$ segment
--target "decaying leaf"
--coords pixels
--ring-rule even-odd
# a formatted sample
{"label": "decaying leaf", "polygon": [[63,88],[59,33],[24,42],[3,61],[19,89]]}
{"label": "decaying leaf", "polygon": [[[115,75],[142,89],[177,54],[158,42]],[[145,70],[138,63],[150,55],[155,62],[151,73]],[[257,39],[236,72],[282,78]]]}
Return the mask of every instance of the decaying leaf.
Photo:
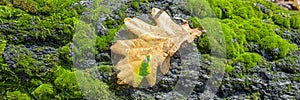
{"label": "decaying leaf", "polygon": [[174,54],[179,48],[182,43],[186,41],[190,43],[197,37],[201,35],[205,30],[201,26],[201,30],[195,29],[190,28],[187,21],[183,20],[182,25],[179,25],[172,21],[171,17],[167,13],[162,10],[155,8],[153,8],[151,13],[152,17],[156,24],[156,26],[151,25],[137,18],[125,18],[124,22],[126,26],[130,32],[137,36],[137,38],[126,40],[120,40],[116,41],[116,43],[111,46],[112,53],[123,55],[126,57],[117,62],[115,69],[119,71],[117,76],[119,79],[117,84],[128,84],[134,86],[132,87],[137,87],[142,81],[145,78],[150,86],[153,86],[156,82],[156,73],[159,68],[162,73],[165,74],[168,72],[170,65],[170,57],[174,55]]}
{"label": "decaying leaf", "polygon": [[299,7],[300,3],[299,1],[300,1],[300,0],[272,0],[274,2],[278,5],[282,6],[283,7],[288,10],[298,10],[300,13],[300,5]]}

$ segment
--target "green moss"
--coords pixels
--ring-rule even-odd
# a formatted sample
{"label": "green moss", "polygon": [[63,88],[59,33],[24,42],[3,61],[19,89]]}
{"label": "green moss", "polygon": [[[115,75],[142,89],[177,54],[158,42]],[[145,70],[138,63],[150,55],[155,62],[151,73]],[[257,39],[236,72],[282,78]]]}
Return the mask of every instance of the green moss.
{"label": "green moss", "polygon": [[39,79],[32,79],[31,78],[30,83],[35,86],[39,86],[44,83]]}
{"label": "green moss", "polygon": [[32,93],[35,98],[38,99],[51,99],[52,98],[53,99],[56,93],[55,92],[57,91],[54,90],[52,85],[50,84],[43,84],[41,85],[32,92],[34,93]]}
{"label": "green moss", "polygon": [[246,52],[238,56],[235,60],[236,64],[238,62],[244,63],[247,68],[248,69],[260,64],[262,61],[262,56],[256,53],[252,53]]}
{"label": "green moss", "polygon": [[108,85],[99,80],[94,74],[90,74],[90,72],[94,72],[91,70],[78,70],[74,72],[76,75],[77,80],[79,80],[78,83],[80,86],[85,97],[85,99],[89,99],[93,100],[98,99],[102,100],[106,99],[110,100],[117,99],[114,95],[109,89]]}
{"label": "green moss", "polygon": [[32,0],[14,0],[12,3],[14,7],[19,8],[27,12],[35,14],[36,12],[37,14],[37,8],[38,10],[37,6],[38,7],[36,2]]}
{"label": "green moss", "polygon": [[20,17],[21,15],[26,13],[26,12],[20,9],[14,9],[8,6],[0,6],[0,16],[1,20],[8,19],[14,17]]}
{"label": "green moss", "polygon": [[63,74],[63,73],[67,72],[67,70],[60,66],[56,66],[56,70],[54,72],[54,76],[52,77],[56,78]]}
{"label": "green moss", "polygon": [[[10,23],[10,30],[1,29],[0,32],[3,32],[4,35],[13,35],[20,34],[22,35],[17,35],[17,39],[8,39],[8,43],[19,44],[26,42],[34,42],[38,41],[40,42],[44,42],[44,44],[51,44],[56,46],[60,45],[64,45],[70,41],[74,32],[74,23],[78,19],[79,15],[77,10],[81,10],[84,8],[73,9],[72,10],[70,6],[76,2],[76,0],[40,0],[36,1],[32,0],[17,0],[13,1],[4,1],[6,6],[0,6],[0,12],[3,12],[3,16],[0,16],[3,23]],[[41,13],[44,16],[40,16]],[[55,43],[52,42],[55,41]]]}
{"label": "green moss", "polygon": [[[198,47],[200,52],[203,54],[209,54],[211,50],[210,47],[209,39],[207,33],[203,33],[198,40],[197,47]],[[190,27],[194,28],[198,28],[202,25],[204,25],[200,22],[202,21],[197,17],[190,17],[188,20],[188,21],[191,25]]]}
{"label": "green moss", "polygon": [[58,52],[59,56],[60,60],[61,58],[61,63],[69,65],[72,64],[72,57],[70,55],[70,47],[69,49],[70,45],[71,44],[68,44],[60,48]]}
{"label": "green moss", "polygon": [[224,24],[222,24],[223,31],[225,35],[226,44],[227,52],[226,51],[227,55],[227,58],[233,58],[237,57],[237,56],[245,51],[243,47],[243,43],[239,43],[239,42],[243,42],[242,38],[237,35],[236,34],[228,25]]}
{"label": "green moss", "polygon": [[278,26],[282,26],[288,28],[290,27],[290,18],[286,17],[285,17],[282,15],[277,14],[273,16],[272,19],[274,20],[275,24],[280,25]]}
{"label": "green moss", "polygon": [[[87,23],[83,21],[79,21],[77,26],[76,29],[77,30],[73,37],[73,40],[74,48],[72,48],[72,50],[74,53],[74,57],[87,57],[87,56],[92,57],[93,53],[94,54],[97,54],[98,52],[96,48],[97,34],[96,36],[95,30],[92,26],[92,24]],[[83,61],[85,60],[80,59],[76,59],[74,58],[74,62],[79,63]],[[88,54],[92,54],[92,55],[87,55]]]}
{"label": "green moss", "polygon": [[63,72],[56,80],[55,78],[54,85],[57,89],[58,89],[56,97],[58,99],[64,99],[68,98],[69,99],[82,98],[83,96],[83,95],[80,88],[79,87],[77,83],[77,82],[74,72],[64,71],[66,72]]}
{"label": "green moss", "polygon": [[2,40],[0,40],[0,55],[1,53],[0,58],[0,63],[4,62],[3,61],[2,54],[3,53],[6,46],[6,41]]}
{"label": "green moss", "polygon": [[[8,92],[14,91],[15,89],[15,87],[21,87],[25,85],[23,84],[18,84],[22,82],[21,81],[19,77],[10,69],[9,68],[7,64],[1,63],[0,64],[0,74],[1,72],[0,79],[1,82],[0,87],[0,91],[4,91],[1,93],[5,95]],[[1,100],[3,96],[0,96],[0,98]]]}
{"label": "green moss", "polygon": [[261,95],[260,92],[254,92],[256,93],[252,93],[247,97],[252,100],[257,100],[261,99]]}
{"label": "green moss", "polygon": [[[91,26],[99,19],[100,13],[110,13],[109,9],[99,6],[102,0],[96,0],[90,11],[93,14],[84,18],[89,20],[87,25],[78,21],[79,15],[84,9],[76,0],[13,0],[8,0],[0,3],[0,23],[10,26],[8,30],[1,28],[0,33],[7,36],[6,40],[2,39],[0,42],[0,53],[2,54],[7,43],[12,45],[14,52],[10,52],[20,56],[13,59],[17,62],[18,69],[12,71],[7,64],[3,64],[3,60],[0,60],[0,80],[3,84],[0,84],[0,91],[6,91],[2,94],[7,95],[6,99],[23,99],[18,97],[24,97],[25,100],[30,98],[28,92],[35,99],[48,99],[47,97],[58,99],[82,99],[84,95],[88,99],[105,99],[109,98],[114,94],[107,89],[109,88],[114,92],[119,91],[121,86],[115,84],[113,80],[106,80],[106,84],[98,80],[96,76],[88,77],[93,75],[81,71],[78,75],[82,81],[78,82],[84,87],[79,88],[74,73],[66,70],[65,66],[72,66],[72,59],[69,55],[70,51],[69,46],[73,36],[75,37],[74,42],[76,46],[81,47],[80,51],[73,51],[77,54],[84,54],[89,50],[84,48],[97,46],[98,51],[108,51],[110,45],[113,40],[115,35],[123,24],[123,19],[128,15],[122,12],[127,9],[129,4],[123,4],[121,10],[117,11],[122,20],[115,20],[109,19],[103,23],[108,30],[108,35],[92,36],[98,38],[84,38],[91,35],[87,33],[95,33]],[[203,25],[208,32],[202,35],[198,40],[197,45],[201,53],[206,57],[210,57],[217,53],[226,54],[221,50],[227,50],[227,58],[234,59],[234,63],[240,62],[243,63],[242,69],[248,69],[259,64],[263,59],[258,53],[250,53],[247,51],[254,51],[253,47],[246,48],[249,44],[259,44],[266,54],[272,57],[272,59],[278,59],[285,58],[287,54],[298,47],[277,36],[282,34],[276,34],[273,30],[277,28],[280,30],[291,27],[291,28],[300,29],[299,18],[297,14],[291,14],[291,18],[286,16],[291,13],[273,3],[267,2],[263,0],[250,0],[246,1],[232,0],[208,0],[212,8],[210,10],[208,3],[204,0],[190,0],[187,4],[192,14],[198,16],[189,18],[193,28]],[[32,52],[22,47],[19,48],[15,45],[22,44],[29,42],[38,42],[47,45],[51,44],[59,49],[58,53],[61,63],[44,66],[44,61],[51,61],[46,59],[42,61],[34,59]],[[110,65],[101,65],[97,67],[101,74],[114,75]],[[140,2],[146,3],[154,0],[136,0],[131,4],[133,8],[139,11]],[[259,7],[252,6],[255,3],[259,3],[267,7],[269,13],[263,14]],[[234,72],[235,68],[231,63],[225,67],[225,71],[229,73]],[[249,91],[250,81],[246,80],[244,83],[237,82],[237,84],[244,87]],[[251,92],[249,99],[256,99],[260,97],[259,92]],[[30,79],[27,82],[15,74],[25,72],[25,77]],[[290,64],[295,64],[295,57],[290,57],[286,62]],[[226,39],[226,49],[221,44],[224,34]],[[214,12],[221,20],[203,17],[214,17]],[[295,77],[290,80],[300,82],[300,77]],[[245,73],[237,73],[236,76],[245,77]],[[74,32],[85,33],[80,35],[72,35]],[[97,54],[97,50],[92,50],[92,54]],[[222,62],[214,63],[222,66]],[[272,52],[278,48],[279,52]],[[268,22],[262,22],[263,18]],[[77,24],[80,28],[74,28]],[[224,29],[221,31],[220,24]],[[53,84],[42,84],[51,82]],[[21,90],[16,91],[16,87]],[[52,57],[46,55],[49,59]],[[223,24],[218,23],[220,20]],[[209,67],[215,68],[214,65]],[[76,1],[78,4],[74,6]],[[16,36],[18,40],[14,40]],[[43,72],[46,68],[47,72]],[[205,3],[198,3],[203,1]]]}
{"label": "green moss", "polygon": [[103,4],[101,4],[103,0],[95,0],[93,3],[92,7],[88,9],[85,10],[91,13],[91,15],[86,15],[82,17],[87,17],[85,18],[84,19],[84,20],[88,20],[88,22],[93,22],[91,23],[96,22],[97,22],[100,17],[101,14],[109,14],[111,10],[108,8],[101,5]]}
{"label": "green moss", "polygon": [[256,15],[254,11],[251,7],[247,6],[248,7],[241,7],[239,8],[235,11],[236,15],[241,17],[245,19],[249,19],[257,17],[256,16]]}
{"label": "green moss", "polygon": [[[257,10],[254,5],[252,4],[257,2],[249,1],[229,0],[222,0],[216,1],[212,0],[208,0],[210,3],[215,12],[218,16],[218,18],[224,19],[227,18],[233,18],[233,16],[240,16],[240,17],[245,19],[258,18],[262,18],[262,12],[257,11]],[[223,14],[220,14],[220,10],[221,12]],[[221,15],[223,16],[220,16]]]}
{"label": "green moss", "polygon": [[296,14],[298,15],[291,16],[291,21],[290,19],[291,23],[290,21],[291,24],[291,27],[296,29],[300,29],[300,14]]}
{"label": "green moss", "polygon": [[111,29],[115,28],[114,24],[115,26],[117,23],[117,21],[112,19],[108,18],[108,20],[104,21],[103,24],[106,28]]}
{"label": "green moss", "polygon": [[216,7],[214,7],[212,8],[215,13],[216,17],[218,18],[222,18],[223,14],[222,16],[223,13],[221,9]]}
{"label": "green moss", "polygon": [[100,51],[104,51],[109,49],[109,46],[113,41],[116,34],[119,30],[119,28],[115,28],[113,29],[109,29],[108,31],[108,35],[106,36],[98,36],[96,42],[97,46],[96,44],[98,50]]}
{"label": "green moss", "polygon": [[100,65],[99,68],[98,68],[101,73],[107,73],[111,72],[111,66],[109,65]]}
{"label": "green moss", "polygon": [[196,16],[200,18],[211,17],[215,17],[215,15],[213,11],[213,9],[211,9],[209,2],[208,2],[205,0],[186,0],[184,1],[188,3],[185,6],[185,8],[190,10],[190,14],[191,13]]}
{"label": "green moss", "polygon": [[[296,77],[293,77],[289,80],[293,81],[300,82],[300,77],[295,76]],[[299,76],[299,74],[297,75]]]}
{"label": "green moss", "polygon": [[[138,2],[148,3],[150,1],[148,0],[138,0]],[[152,1],[154,0],[149,0]]]}
{"label": "green moss", "polygon": [[36,67],[38,66],[34,66],[36,62],[37,63],[39,62],[37,61],[36,60],[32,58],[32,53],[26,49],[24,48],[22,48],[18,46],[11,48],[15,50],[12,52],[19,55],[19,56],[14,58],[15,61],[17,61],[16,66],[23,68],[15,71],[16,73],[17,71],[17,73],[25,71],[26,74],[30,76],[32,76],[36,73],[33,73],[39,69],[39,68]]}
{"label": "green moss", "polygon": [[[213,7],[218,8],[222,11],[222,17],[221,17],[222,19],[227,18],[231,18],[231,17],[234,13],[234,6],[230,1],[226,0],[221,0],[217,1],[213,0],[208,0],[208,1],[213,8],[213,9],[215,8]],[[236,4],[238,4],[237,2]]]}
{"label": "green moss", "polygon": [[201,26],[201,20],[197,17],[190,17],[188,20],[189,23],[191,23],[191,26],[189,27],[196,28],[197,28]]}
{"label": "green moss", "polygon": [[198,45],[197,45],[199,49],[199,51],[203,54],[209,54],[211,51],[210,46],[209,39],[206,33],[205,33],[201,35],[197,42],[198,42]]}
{"label": "green moss", "polygon": [[139,2],[134,0],[134,2],[133,0],[131,4],[133,8],[139,12],[140,11],[139,8]]}
{"label": "green moss", "polygon": [[11,92],[7,92],[6,94],[6,97],[5,98],[9,100],[31,100],[30,96],[29,95],[25,93],[21,93],[20,91],[15,91]]}
{"label": "green moss", "polygon": [[232,73],[235,69],[235,67],[228,65],[225,67],[225,72],[230,73]]}
{"label": "green moss", "polygon": [[[245,39],[249,42],[254,42],[256,43],[266,36],[271,36],[276,35],[275,31],[273,30],[276,28],[280,28],[275,25],[270,24],[266,23],[259,19],[252,19],[245,21],[239,25],[235,27],[235,30],[237,30],[237,32],[242,32],[243,35],[244,33],[247,38]],[[240,30],[242,31],[239,31]]]}
{"label": "green moss", "polygon": [[271,56],[271,59],[278,59],[286,57],[287,53],[290,51],[296,50],[294,49],[298,47],[293,44],[291,44],[286,40],[282,39],[280,36],[276,35],[274,36],[267,36],[260,41],[260,45],[261,47],[265,52],[266,53]]}
{"label": "green moss", "polygon": [[283,59],[277,60],[275,61],[276,65],[279,65],[279,69],[280,68],[284,71],[288,71],[290,73],[299,73],[299,71],[297,71],[297,62],[299,58],[297,56],[293,55],[289,56],[288,56]]}
{"label": "green moss", "polygon": [[[0,80],[3,81],[3,86],[6,88],[1,88],[1,90],[8,90],[13,89],[16,87],[21,88],[19,89],[24,89],[25,91],[32,92],[34,88],[35,88],[44,82],[50,82],[54,80],[52,76],[53,69],[51,67],[56,63],[52,63],[51,56],[46,54],[43,55],[43,57],[38,57],[39,60],[33,58],[33,53],[23,46],[17,46],[11,45],[11,48],[6,51],[5,53],[10,53],[14,54],[13,56],[12,60],[16,61],[16,68],[12,68],[12,67],[7,65],[1,64],[1,73],[5,73],[1,78],[0,76]],[[34,51],[39,52],[40,50],[44,50],[46,48],[33,48]],[[18,55],[16,56],[14,56],[14,55]]]}
{"label": "green moss", "polygon": [[[199,39],[197,45],[201,53],[212,54],[210,53],[214,54],[210,56],[217,56],[221,57],[225,56],[226,49],[223,47],[225,47],[225,43],[224,34],[221,32],[222,28],[220,22],[219,24],[219,19],[213,18],[205,18],[198,20],[200,18],[195,18],[194,22],[191,24],[197,24],[204,27],[207,32],[202,35]],[[196,25],[191,25],[194,26]]]}

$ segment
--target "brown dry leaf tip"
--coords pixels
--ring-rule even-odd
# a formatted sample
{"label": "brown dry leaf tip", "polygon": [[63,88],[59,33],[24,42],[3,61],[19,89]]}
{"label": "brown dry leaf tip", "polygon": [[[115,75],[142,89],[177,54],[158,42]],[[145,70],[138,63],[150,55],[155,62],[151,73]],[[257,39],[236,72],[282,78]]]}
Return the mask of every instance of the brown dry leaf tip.
{"label": "brown dry leaf tip", "polygon": [[147,79],[146,80],[149,86],[153,86],[156,82],[156,73],[159,67],[161,73],[165,74],[168,72],[170,65],[170,59],[180,47],[182,43],[186,41],[190,43],[197,37],[198,37],[205,31],[203,27],[200,27],[200,30],[196,29],[191,29],[188,24],[188,23],[185,19],[181,25],[176,24],[167,13],[162,10],[155,8],[153,8],[151,13],[152,17],[156,24],[156,26],[151,25],[137,18],[125,18],[124,22],[129,31],[137,36],[137,38],[128,40],[119,40],[114,44],[110,47],[113,54],[120,54],[126,57],[117,62],[115,69],[119,71],[118,76],[117,74],[118,80],[117,84],[128,84],[134,87],[139,86],[143,79]]}
{"label": "brown dry leaf tip", "polygon": [[298,0],[294,0],[294,1],[296,5],[296,7],[300,13],[300,1]]}
{"label": "brown dry leaf tip", "polygon": [[276,4],[281,6],[288,10],[298,10],[300,13],[299,0],[273,0],[271,1],[276,3]]}

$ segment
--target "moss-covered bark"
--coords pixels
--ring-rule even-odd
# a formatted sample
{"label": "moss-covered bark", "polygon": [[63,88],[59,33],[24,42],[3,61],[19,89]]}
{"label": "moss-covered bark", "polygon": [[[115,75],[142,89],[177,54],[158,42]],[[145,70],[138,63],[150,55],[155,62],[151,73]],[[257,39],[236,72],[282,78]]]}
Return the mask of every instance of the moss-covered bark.
{"label": "moss-covered bark", "polygon": [[[103,9],[106,7],[92,6],[96,9],[90,11],[92,15],[81,19],[87,19],[87,23],[79,21],[80,16],[86,8],[77,0],[5,0],[0,2],[0,82],[0,91],[5,91],[0,94],[0,99],[83,99],[84,95],[76,80],[72,58],[74,54],[83,54],[86,50],[77,51],[71,47],[73,46],[72,41],[73,37],[80,38],[73,43],[83,43],[79,45],[83,48],[89,44],[84,43],[94,43],[96,48],[92,53],[96,55],[103,52],[109,52],[109,47],[112,43],[115,35],[122,27],[124,17],[131,17],[128,13],[124,13],[128,8],[132,8],[139,13],[143,13],[142,3],[152,2],[157,0],[135,0],[122,5],[116,14],[120,17],[118,20],[108,17],[102,24],[108,30],[107,34],[92,30],[96,33],[94,41],[84,37],[79,34],[73,35],[77,32],[84,33],[95,27],[101,13],[110,13],[110,9]],[[276,5],[265,0],[249,0],[245,1],[237,0],[207,0],[215,15],[210,12],[202,12],[208,9],[204,6],[198,7],[197,0],[190,0],[186,5],[191,5],[189,11],[196,16],[189,17],[189,21],[193,27],[205,26],[209,31],[201,36],[196,42],[198,48],[201,53],[209,55],[211,52],[223,52],[220,47],[216,47],[216,51],[212,51],[211,46],[218,41],[209,41],[208,34],[224,34],[226,42],[226,51],[227,65],[225,68],[227,76],[231,78],[248,77],[252,78],[253,73],[252,69],[256,67],[265,68],[269,68],[274,65],[269,65],[265,62],[275,62],[275,65],[280,66],[280,71],[290,73],[296,76],[289,80],[300,83],[300,78],[295,75],[300,75],[299,72],[297,59],[300,59],[296,55],[292,56],[294,51],[299,51],[299,39],[284,38],[285,32],[296,32],[296,36],[300,34],[300,15],[298,12],[288,11]],[[258,90],[248,88],[254,84],[249,79],[242,82],[235,80],[230,81],[224,81],[223,84],[231,83],[241,87],[239,90],[247,91],[249,99],[255,99],[260,98],[264,95]],[[104,83],[100,81],[92,79],[88,79],[84,82],[90,82],[93,84],[102,84],[94,88],[108,90],[115,92],[121,91],[123,86],[116,86],[114,77]],[[99,65],[96,70],[106,75],[113,76],[114,71],[110,69],[110,65]],[[223,31],[214,33],[214,24],[220,24]],[[100,93],[104,91],[91,92],[89,98],[95,98],[91,95]],[[220,94],[221,99],[231,96],[226,94]],[[111,96],[109,92],[102,94],[108,97]],[[88,86],[84,89],[92,89],[92,86]],[[95,4],[100,4],[101,0],[98,0]],[[76,23],[82,24],[76,27]],[[226,91],[223,87],[219,89]],[[76,28],[81,30],[76,32]],[[110,64],[108,60],[105,64]],[[36,45],[39,47],[30,47]]]}

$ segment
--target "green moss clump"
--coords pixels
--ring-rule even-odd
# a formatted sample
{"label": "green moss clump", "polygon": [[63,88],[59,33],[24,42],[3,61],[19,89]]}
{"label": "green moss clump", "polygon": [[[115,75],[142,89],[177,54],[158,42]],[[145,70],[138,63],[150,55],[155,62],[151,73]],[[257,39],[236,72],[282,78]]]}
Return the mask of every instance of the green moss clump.
{"label": "green moss clump", "polygon": [[262,60],[262,56],[256,53],[254,53],[246,52],[238,56],[235,60],[236,64],[238,62],[244,63],[247,68],[251,68],[255,66],[260,64]]}
{"label": "green moss clump", "polygon": [[190,17],[188,20],[188,22],[192,25],[189,27],[196,28],[197,28],[201,26],[201,20],[197,17]]}
{"label": "green moss clump", "polygon": [[76,77],[74,73],[75,72],[66,71],[64,72],[56,79],[55,78],[54,85],[57,89],[58,89],[56,97],[59,97],[59,99],[68,99],[66,98],[70,99],[81,98],[83,97],[83,95],[80,88],[79,87],[77,83]]}
{"label": "green moss clump", "polygon": [[205,33],[201,35],[197,42],[198,42],[197,48],[198,47],[200,52],[203,54],[209,54],[211,52],[209,39],[208,38],[207,33],[206,35]]}
{"label": "green moss clump", "polygon": [[20,17],[21,15],[26,13],[26,12],[20,9],[14,9],[8,6],[0,6],[0,22],[2,19],[2,21],[6,19],[8,19],[14,17]]}
{"label": "green moss clump", "polygon": [[211,9],[209,2],[208,2],[205,0],[185,0],[187,3],[185,7],[184,5],[185,9],[189,9],[192,14],[200,18],[211,17],[215,17],[215,15],[213,11],[213,9]]}
{"label": "green moss clump", "polygon": [[33,86],[39,86],[44,83],[39,79],[31,79],[30,82]]}
{"label": "green moss clump", "polygon": [[[221,11],[216,11],[219,10],[215,8],[218,8],[222,11],[222,17],[220,18],[222,19],[227,18],[231,18],[231,17],[234,13],[234,5],[230,2],[227,0],[221,0],[217,1],[213,0],[208,0],[209,3],[213,8],[215,12],[219,12]],[[219,13],[218,14],[217,13],[217,17],[218,15],[219,17],[221,14]],[[237,2],[236,4],[238,4]]]}
{"label": "green moss clump", "polygon": [[251,20],[244,21],[240,24],[233,28],[238,31],[235,32],[242,32],[242,34],[245,34],[247,42],[254,42],[256,43],[266,36],[271,36],[276,35],[275,31],[274,30],[279,27],[275,25],[266,23],[264,22],[260,19],[249,19]]}
{"label": "green moss clump", "polygon": [[238,56],[240,54],[244,52],[245,52],[244,45],[243,47],[243,42],[245,42],[244,37],[242,34],[238,36],[234,31],[234,30],[227,25],[226,24],[222,24],[223,31],[225,35],[226,44],[227,52],[226,51],[227,55],[227,58],[234,58]]}
{"label": "green moss clump", "polygon": [[47,99],[51,99],[52,98],[53,99],[54,98],[56,93],[55,92],[57,91],[54,90],[52,85],[50,84],[43,84],[41,85],[32,92],[34,93],[32,93],[36,99],[45,99],[43,100]]}
{"label": "green moss clump", "polygon": [[291,21],[290,19],[291,23],[290,21],[291,24],[291,27],[296,29],[300,29],[300,14],[296,14],[298,15],[291,16]]}
{"label": "green moss clump", "polygon": [[108,31],[108,35],[106,36],[98,36],[96,42],[97,45],[96,46],[99,51],[104,51],[109,49],[109,45],[111,44],[114,39],[115,35],[119,30],[119,28],[115,28],[113,29],[109,29]]}
{"label": "green moss clump", "polygon": [[254,100],[258,100],[262,97],[261,96],[260,92],[254,92],[256,93],[251,93],[248,97],[249,99]]}
{"label": "green moss clump", "polygon": [[225,68],[225,72],[230,73],[232,73],[235,69],[235,67],[233,66],[227,65]]}
{"label": "green moss clump", "polygon": [[[81,5],[77,4],[74,8],[69,7],[74,4],[77,0],[36,0],[38,1],[30,0],[19,0],[9,1],[5,0],[7,1],[3,1],[6,6],[0,5],[0,13],[1,23],[9,24],[9,29],[0,29],[0,32],[3,32],[4,35],[8,35],[15,36],[15,39],[7,39],[9,43],[17,44],[21,44],[25,42],[35,42],[37,41],[42,42],[45,44],[51,44],[56,46],[60,45],[64,45],[69,42],[70,42],[74,33],[74,29],[75,23],[78,20],[79,14],[84,8],[80,7],[76,7]],[[40,16],[41,13],[44,16]]]}
{"label": "green moss clump", "polygon": [[236,15],[241,17],[245,19],[249,19],[257,17],[256,16],[256,15],[253,9],[252,8],[252,7],[247,6],[245,7],[241,7],[235,11]]}
{"label": "green moss clump", "polygon": [[[76,28],[77,31],[75,35],[74,33],[73,40],[74,48],[72,48],[72,50],[74,53],[75,57],[88,57],[86,56],[92,57],[92,55],[86,55],[89,54],[97,54],[98,50],[97,52],[95,45],[96,47],[97,35],[95,34],[95,30],[96,29],[92,28],[92,24],[87,23],[83,21],[80,21],[76,24],[78,24]],[[84,60],[80,59],[73,59],[77,61],[74,62],[81,62]]]}
{"label": "green moss clump", "polygon": [[219,8],[216,7],[212,8],[215,13],[215,16],[218,18],[222,18],[222,14],[223,14],[222,10]]}
{"label": "green moss clump", "polygon": [[111,29],[115,28],[114,24],[115,25],[119,23],[115,20],[109,18],[109,19],[103,22],[103,24],[106,28]]}
{"label": "green moss clump", "polygon": [[60,60],[61,58],[61,63],[68,65],[72,64],[72,57],[68,54],[70,54],[70,47],[69,49],[70,45],[71,44],[68,44],[62,47],[61,48],[58,52],[59,56]]}
{"label": "green moss clump", "polygon": [[106,84],[99,80],[94,74],[90,74],[91,70],[87,70],[81,71],[78,70],[74,72],[76,74],[76,78],[79,80],[78,83],[80,86],[85,97],[85,99],[96,100],[94,99],[107,100],[105,99],[110,100],[117,99],[114,95],[109,89],[110,87]]}
{"label": "green moss clump", "polygon": [[29,50],[25,48],[21,48],[21,46],[16,46],[11,49],[13,49],[12,52],[19,55],[18,57],[13,58],[16,62],[17,60],[16,67],[17,65],[20,69],[15,70],[16,73],[20,73],[24,72],[29,76],[34,76],[36,71],[37,73],[38,71],[36,70],[40,69],[36,66],[35,65],[40,62],[36,61],[38,60],[33,59],[32,55],[34,55]]}
{"label": "green moss clump", "polygon": [[14,7],[19,8],[27,12],[35,14],[36,13],[37,13],[38,6],[36,2],[32,0],[14,0],[12,3]]}
{"label": "green moss clump", "polygon": [[[4,91],[1,93],[5,95],[7,93],[16,90],[13,88],[17,87],[21,87],[25,85],[23,84],[18,84],[21,83],[20,78],[18,78],[18,77],[12,70],[8,68],[8,65],[3,63],[2,61],[0,64],[0,74],[1,72],[0,79],[1,82],[0,87],[0,91]],[[0,98],[1,100],[3,96],[0,96]],[[10,95],[13,96],[15,95]]]}
{"label": "green moss clump", "polygon": [[139,2],[138,2],[134,0],[131,4],[133,8],[137,10],[137,11],[141,11],[139,9]]}
{"label": "green moss clump", "polygon": [[275,61],[276,65],[280,66],[279,67],[282,71],[295,74],[295,73],[299,73],[300,71],[297,70],[297,63],[299,59],[297,56],[298,55],[290,55],[292,56],[288,56],[283,59],[277,60]]}
{"label": "green moss clump", "polygon": [[[200,52],[203,54],[209,54],[211,52],[209,39],[207,33],[203,33],[200,37],[197,42],[197,47],[198,47]],[[204,24],[200,22],[202,21],[197,17],[190,17],[188,20],[188,21],[191,25],[190,27],[194,28],[198,28],[202,25]]]}
{"label": "green moss clump", "polygon": [[57,78],[64,73],[68,71],[69,70],[67,70],[60,66],[56,66],[56,69],[53,74],[54,74],[54,77]]}
{"label": "green moss clump", "polygon": [[199,20],[199,18],[195,17],[191,17],[191,18],[187,20],[190,20],[192,25],[191,26],[196,28],[200,26],[204,26],[204,27],[207,32],[202,35],[201,36],[198,40],[197,44],[197,48],[198,46],[200,52],[206,54],[210,54],[212,53],[215,54],[211,56],[225,56],[226,49],[225,48],[224,49],[225,45],[224,41],[225,43],[224,34],[221,32],[222,28],[220,22],[219,24],[219,19],[215,18],[204,18]]}
{"label": "green moss clump", "polygon": [[257,1],[248,1],[230,0],[217,0],[219,1],[212,0],[208,0],[212,8],[216,14],[218,18],[224,19],[229,18],[233,18],[233,16],[239,16],[244,19],[259,18],[263,18],[265,14],[262,13],[257,7],[253,6],[253,3],[257,3]]}
{"label": "green moss clump", "polygon": [[155,1],[153,0],[138,0],[138,2],[147,3],[150,1]]}
{"label": "green moss clump", "polygon": [[12,100],[31,100],[30,96],[29,95],[25,93],[21,93],[20,91],[14,91],[12,92],[7,92],[6,95],[5,99]]}
{"label": "green moss clump", "polygon": [[6,41],[4,40],[0,40],[0,63],[4,62],[3,61],[2,54],[3,53],[6,46]]}
{"label": "green moss clump", "polygon": [[272,57],[270,58],[275,60],[278,59],[285,58],[289,51],[292,51],[296,49],[298,47],[294,44],[290,44],[287,40],[282,39],[280,36],[276,35],[274,36],[267,36],[260,41],[260,45],[261,47],[265,52],[266,53],[270,56]]}
{"label": "green moss clump", "polygon": [[275,23],[276,24],[280,26],[282,26],[288,28],[290,27],[290,18],[286,17],[285,17],[282,15],[277,14],[272,17],[272,18]]}

